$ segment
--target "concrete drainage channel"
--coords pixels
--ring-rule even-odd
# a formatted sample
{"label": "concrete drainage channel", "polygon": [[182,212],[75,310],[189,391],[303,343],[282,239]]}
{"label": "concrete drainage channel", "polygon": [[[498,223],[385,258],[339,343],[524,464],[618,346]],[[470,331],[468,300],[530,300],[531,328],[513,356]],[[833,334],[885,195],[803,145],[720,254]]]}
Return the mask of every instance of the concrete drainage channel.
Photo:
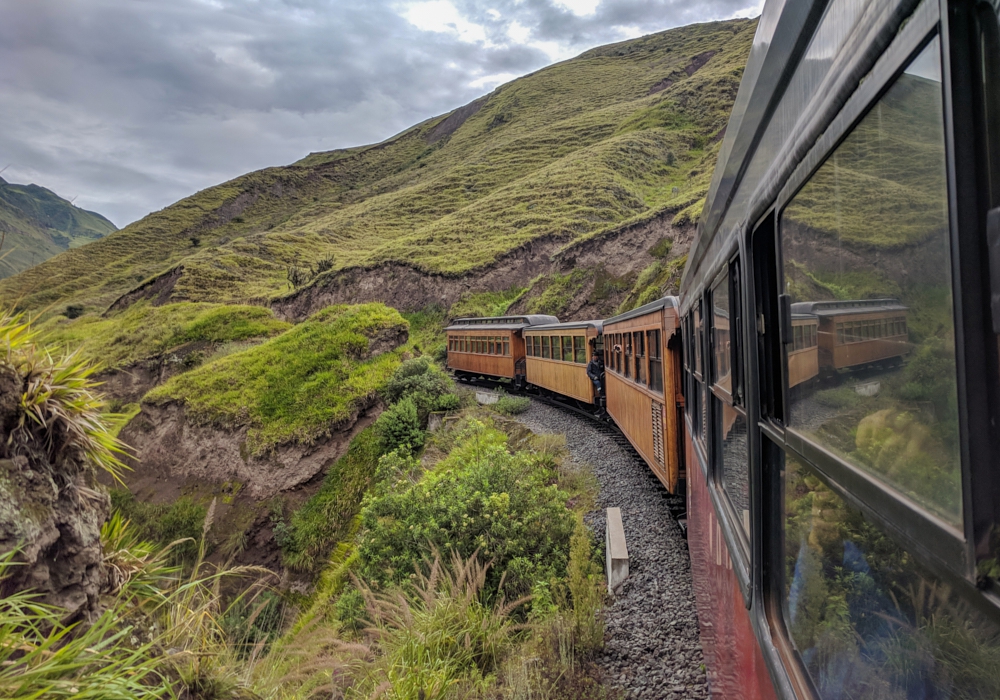
{"label": "concrete drainage channel", "polygon": [[[607,684],[620,689],[625,698],[685,700],[709,697],[700,642],[687,546],[680,527],[671,513],[681,515],[683,500],[667,493],[620,433],[555,407],[532,400],[531,408],[516,418],[536,433],[565,433],[572,460],[591,465],[600,485],[597,510],[587,516],[588,524],[598,536],[617,532],[619,523],[606,524],[607,509],[620,509],[620,526],[625,541],[613,544],[619,560],[613,584],[616,590],[606,611],[606,645],[600,661]],[[623,575],[622,551],[627,559],[627,575]],[[613,546],[610,538],[605,541],[610,552]]]}

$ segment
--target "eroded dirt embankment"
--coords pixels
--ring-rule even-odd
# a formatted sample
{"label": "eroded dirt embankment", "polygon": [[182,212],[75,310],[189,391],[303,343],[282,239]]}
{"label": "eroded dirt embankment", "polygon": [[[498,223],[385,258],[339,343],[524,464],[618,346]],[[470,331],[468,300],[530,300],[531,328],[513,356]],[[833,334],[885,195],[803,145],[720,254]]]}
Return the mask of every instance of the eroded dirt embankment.
{"label": "eroded dirt embankment", "polygon": [[[276,314],[286,320],[299,320],[331,304],[380,302],[404,311],[415,311],[433,304],[448,308],[465,293],[507,290],[514,286],[527,287],[538,275],[568,272],[579,267],[603,267],[609,274],[619,277],[636,274],[654,261],[648,250],[664,237],[673,240],[672,256],[685,255],[693,237],[693,227],[673,227],[670,222],[674,212],[666,212],[649,220],[637,223],[567,246],[566,238],[553,236],[537,239],[506,254],[490,265],[453,276],[426,272],[404,263],[392,262],[371,266],[349,268],[325,275],[309,286],[273,301],[271,305]],[[594,310],[582,303],[573,312],[574,317],[583,318]]]}

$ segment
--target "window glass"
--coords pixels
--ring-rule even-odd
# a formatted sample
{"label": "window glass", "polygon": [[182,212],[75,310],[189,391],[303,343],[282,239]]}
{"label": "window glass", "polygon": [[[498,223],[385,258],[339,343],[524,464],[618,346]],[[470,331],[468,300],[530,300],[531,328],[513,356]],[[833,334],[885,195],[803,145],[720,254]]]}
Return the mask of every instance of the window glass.
{"label": "window glass", "polygon": [[573,340],[571,336],[562,336],[562,360],[566,362],[573,362]]}
{"label": "window glass", "polygon": [[692,336],[694,363],[694,371],[699,375],[704,376],[702,369],[701,358],[703,343],[703,329],[701,309],[701,303],[696,303],[694,309],[694,332]]}
{"label": "window glass", "polygon": [[[961,526],[961,491],[954,330],[939,40],[935,38],[916,58],[794,198],[782,214],[781,231],[785,287],[793,302],[793,315],[818,323],[819,340],[816,364],[797,376],[797,392],[792,392],[789,424],[955,525]],[[880,338],[873,330],[885,320],[899,326],[891,337]]]}
{"label": "window glass", "polygon": [[660,344],[660,330],[651,330],[647,332],[647,344],[649,359],[649,386],[652,391],[663,392],[662,350]]}
{"label": "window glass", "polygon": [[581,336],[573,336],[574,350],[574,361],[577,363],[587,364],[586,349],[586,338]]}
{"label": "window glass", "polygon": [[541,356],[546,359],[550,359],[550,340],[549,336],[542,336],[541,341]]}
{"label": "window glass", "polygon": [[506,356],[510,356],[510,352],[509,337],[503,337],[503,354]]}
{"label": "window glass", "polygon": [[727,273],[712,290],[712,306],[713,362],[712,375],[714,383],[728,393],[732,394],[732,386],[730,366],[731,351],[729,277]]}
{"label": "window glass", "polygon": [[645,383],[646,379],[644,340],[644,331],[633,332],[633,346],[635,362],[635,380],[640,383]]}
{"label": "window glass", "polygon": [[813,473],[789,456],[785,465],[783,495],[784,526],[783,607],[788,632],[822,700],[883,700],[1000,698],[1000,630],[955,593],[953,589],[923,569],[917,559],[827,488]]}
{"label": "window glass", "polygon": [[624,367],[624,377],[632,377],[631,372],[633,359],[632,348],[632,333],[625,333],[623,336],[623,347],[624,357],[623,361]]}
{"label": "window glass", "polygon": [[750,531],[750,502],[748,444],[748,426],[746,418],[742,410],[734,407],[729,402],[712,395],[715,430],[717,473],[726,494],[743,526],[745,534],[749,539]]}

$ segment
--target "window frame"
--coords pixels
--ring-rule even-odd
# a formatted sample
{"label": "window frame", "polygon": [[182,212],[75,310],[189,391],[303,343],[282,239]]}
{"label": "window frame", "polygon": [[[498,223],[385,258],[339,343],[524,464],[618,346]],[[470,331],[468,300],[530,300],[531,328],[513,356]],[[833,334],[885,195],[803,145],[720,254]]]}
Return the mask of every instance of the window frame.
{"label": "window frame", "polygon": [[[962,256],[961,233],[969,225],[959,221],[963,211],[956,192],[959,181],[955,161],[955,116],[951,107],[955,88],[949,58],[952,45],[948,17],[934,2],[920,5],[878,58],[867,79],[853,93],[782,186],[773,204],[778,277],[784,282],[784,263],[781,242],[782,212],[882,98],[914,58],[936,38],[940,37],[946,181],[949,210],[949,236],[956,347],[956,365],[959,406],[960,458],[963,486],[963,524],[957,529],[890,486],[785,425],[759,420],[762,435],[817,473],[838,496],[867,516],[942,579],[965,590],[962,597],[1000,620],[1000,595],[975,591],[975,563],[972,520],[975,508],[971,494],[970,444],[975,443],[982,449],[983,436],[970,435],[966,347],[963,338],[966,323],[962,308],[964,265],[973,264]],[[858,324],[844,323],[844,342],[864,342],[864,330]],[[782,349],[782,402],[788,401],[788,352]]]}

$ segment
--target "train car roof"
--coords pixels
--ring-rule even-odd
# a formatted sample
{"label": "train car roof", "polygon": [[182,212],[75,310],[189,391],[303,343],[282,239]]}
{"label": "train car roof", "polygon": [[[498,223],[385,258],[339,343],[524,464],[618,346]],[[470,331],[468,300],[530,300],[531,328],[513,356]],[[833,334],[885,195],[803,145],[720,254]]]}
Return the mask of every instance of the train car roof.
{"label": "train car roof", "polygon": [[892,298],[884,298],[880,299],[801,302],[791,304],[793,319],[796,314],[821,317],[896,311],[906,311],[908,307],[904,306],[899,300]]}
{"label": "train car roof", "polygon": [[604,321],[600,320],[589,320],[587,321],[582,321],[547,324],[539,326],[533,326],[525,330],[536,331],[569,330],[585,328],[595,328],[600,334]]}
{"label": "train car roof", "polygon": [[518,330],[528,327],[543,325],[549,325],[559,323],[559,318],[550,315],[531,314],[527,315],[489,317],[469,317],[456,319],[444,330]]}
{"label": "train car roof", "polygon": [[[839,53],[850,53],[848,37],[866,29],[862,20],[864,5],[847,10],[823,0],[767,0],[762,12],[713,175],[681,282],[682,311],[686,313],[693,301],[688,293],[709,284],[717,271],[717,261],[731,252],[740,233],[764,214],[783,179],[781,171],[796,166],[792,136],[798,136],[797,123],[804,114],[810,116],[809,131],[820,133],[840,108],[837,95],[822,87]],[[867,56],[849,56],[850,65],[868,60]],[[848,75],[850,69],[844,68],[841,74]],[[811,46],[817,36],[818,46]]]}
{"label": "train car roof", "polygon": [[621,322],[649,314],[668,307],[679,308],[679,301],[677,297],[671,296],[666,296],[632,310],[604,320],[602,324],[606,325]]}

